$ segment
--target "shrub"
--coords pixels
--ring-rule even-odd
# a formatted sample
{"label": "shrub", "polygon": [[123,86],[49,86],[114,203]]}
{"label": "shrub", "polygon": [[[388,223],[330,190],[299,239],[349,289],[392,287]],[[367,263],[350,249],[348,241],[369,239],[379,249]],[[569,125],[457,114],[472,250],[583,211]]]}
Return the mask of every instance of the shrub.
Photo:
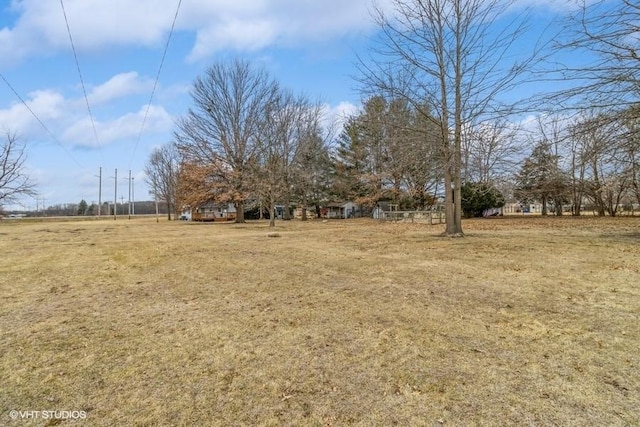
{"label": "shrub", "polygon": [[462,209],[465,217],[481,217],[486,209],[499,208],[505,206],[505,197],[494,187],[487,183],[482,183],[466,182],[461,187],[462,195]]}

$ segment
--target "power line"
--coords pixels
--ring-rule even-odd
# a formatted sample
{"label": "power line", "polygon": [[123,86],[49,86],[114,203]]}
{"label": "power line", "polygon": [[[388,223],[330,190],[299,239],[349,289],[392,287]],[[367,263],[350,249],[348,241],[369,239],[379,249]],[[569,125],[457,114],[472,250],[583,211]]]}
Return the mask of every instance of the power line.
{"label": "power line", "polygon": [[175,26],[179,12],[181,6],[182,0],[179,0],[176,9],[171,27],[164,49],[154,83],[149,101],[145,112],[140,130],[134,146],[133,152],[130,161],[129,166],[131,166],[144,129],[153,98],[156,90],[159,79],[163,66]]}
{"label": "power line", "polygon": [[66,148],[49,129],[43,122],[29,106],[26,102],[14,88],[5,77],[1,72],[0,77],[14,94],[22,103],[25,107],[32,115],[38,122],[41,126],[49,135],[65,152],[80,168],[84,168]]}
{"label": "power line", "polygon": [[86,105],[91,122],[94,136],[96,141],[97,147],[100,148],[100,143],[98,137],[92,112],[90,106],[83,78],[80,67],[74,42],[72,37],[68,20],[63,0],[60,0],[60,2],[62,9],[69,38],[73,53],[77,70],[80,80],[82,89],[86,103]]}

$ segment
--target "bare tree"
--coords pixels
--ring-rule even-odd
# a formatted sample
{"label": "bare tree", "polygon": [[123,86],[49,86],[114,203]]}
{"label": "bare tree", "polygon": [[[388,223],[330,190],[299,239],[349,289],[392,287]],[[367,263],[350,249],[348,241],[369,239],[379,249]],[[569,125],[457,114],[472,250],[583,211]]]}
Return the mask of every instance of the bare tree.
{"label": "bare tree", "polygon": [[313,143],[312,137],[318,135],[322,110],[320,105],[312,103],[303,96],[295,96],[289,91],[281,90],[278,95],[268,107],[265,116],[265,122],[260,135],[260,156],[261,178],[257,186],[263,189],[264,194],[269,201],[270,209],[270,226],[274,226],[276,200],[280,200],[284,205],[283,219],[291,219],[289,207],[296,191],[296,185],[301,173],[300,168],[303,164],[302,157],[310,154],[308,145]]}
{"label": "bare tree", "polygon": [[555,190],[551,194],[551,200],[554,204],[555,214],[562,217],[564,211],[563,206],[567,200],[568,188],[571,179],[565,171],[563,160],[568,160],[563,156],[562,149],[565,145],[564,143],[568,137],[567,133],[568,129],[565,119],[557,115],[538,115],[537,120],[537,137],[541,139],[542,143],[548,146],[556,164],[550,170],[552,181],[556,183]]}
{"label": "bare tree", "polygon": [[575,57],[585,58],[585,62],[574,64],[553,64],[554,69],[548,74],[561,81],[571,83],[571,88],[551,94],[547,99],[565,109],[570,108],[582,112],[580,122],[573,128],[574,140],[582,151],[583,162],[577,162],[578,168],[584,167],[584,189],[593,201],[596,211],[600,214],[615,214],[620,201],[630,193],[635,193],[636,199],[640,203],[638,179],[638,149],[637,126],[633,124],[639,120],[640,84],[640,59],[638,37],[640,30],[640,4],[634,0],[603,1],[578,0],[579,7],[566,24],[570,34],[559,45],[559,54],[568,51]]}
{"label": "bare tree", "polygon": [[180,206],[177,205],[176,196],[177,187],[179,172],[179,154],[174,144],[168,143],[161,147],[153,150],[145,167],[146,180],[151,189],[151,193],[156,199],[164,201],[167,205],[168,219],[171,220],[172,213],[176,219],[179,215]]}
{"label": "bare tree", "polygon": [[505,115],[504,105],[499,105],[498,96],[516,85],[531,66],[538,53],[536,48],[519,60],[508,60],[517,56],[513,45],[525,31],[526,14],[518,14],[510,8],[514,2],[501,0],[390,0],[394,10],[389,15],[378,8],[375,17],[382,35],[373,59],[375,65],[371,66],[362,61],[363,81],[367,86],[406,100],[426,118],[433,118],[440,128],[439,136],[444,168],[446,234],[450,236],[462,236],[461,183],[461,155],[464,130],[476,125],[490,117]]}
{"label": "bare tree", "polygon": [[627,172],[630,180],[631,190],[635,199],[635,203],[640,204],[640,106],[635,105],[626,112],[622,117],[622,121],[624,125],[625,133],[625,144],[624,148],[627,162]]}
{"label": "bare tree", "polygon": [[503,178],[511,173],[521,156],[524,147],[522,141],[519,140],[520,135],[518,127],[514,125],[506,118],[497,118],[467,130],[463,135],[463,181],[482,183],[491,183]]}
{"label": "bare tree", "polygon": [[626,109],[637,102],[640,96],[640,55],[637,35],[640,31],[640,4],[634,0],[620,0],[613,2],[604,0],[592,1],[580,0],[580,8],[570,19],[566,26],[571,32],[566,41],[560,44],[560,52],[567,49],[575,56],[576,51],[584,53],[583,58],[595,58],[587,63],[571,66],[555,63],[556,71],[551,74],[564,81],[574,81],[572,88],[553,95],[556,99],[569,98],[577,98],[581,103],[577,106],[591,109],[598,108],[609,112]]}
{"label": "bare tree", "polygon": [[251,174],[259,153],[259,135],[264,124],[264,114],[278,93],[278,85],[264,70],[254,69],[248,62],[236,60],[229,63],[221,62],[210,67],[205,74],[195,80],[191,94],[194,104],[185,117],[178,120],[177,129],[174,134],[177,145],[185,161],[198,163],[210,166],[216,182],[224,184],[223,197],[233,202],[237,210],[236,222],[240,223],[244,222],[244,203],[251,196],[253,178]]}
{"label": "bare tree", "polygon": [[602,116],[598,116],[583,120],[576,125],[576,138],[580,141],[582,150],[582,159],[585,169],[585,187],[586,193],[593,203],[597,213],[601,216],[607,214],[615,217],[625,194],[632,184],[627,157],[628,152],[625,137],[625,131],[618,122],[613,121],[610,117]]}
{"label": "bare tree", "polygon": [[569,134],[564,143],[566,149],[568,160],[568,171],[570,182],[570,187],[572,210],[572,215],[580,217],[584,200],[586,196],[586,180],[587,166],[586,161],[587,159],[586,152],[589,146],[583,137],[582,122],[578,121],[571,124],[568,130]]}
{"label": "bare tree", "polygon": [[19,142],[19,138],[13,133],[6,129],[4,137],[0,142],[0,207],[4,204],[13,202],[20,196],[35,195],[35,185],[25,173],[26,154],[24,145]]}

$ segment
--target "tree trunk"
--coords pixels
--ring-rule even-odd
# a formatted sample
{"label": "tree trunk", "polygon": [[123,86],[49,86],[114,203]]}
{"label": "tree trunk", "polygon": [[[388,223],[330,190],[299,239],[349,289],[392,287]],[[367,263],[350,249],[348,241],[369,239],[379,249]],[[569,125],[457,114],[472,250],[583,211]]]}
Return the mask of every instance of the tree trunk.
{"label": "tree trunk", "polygon": [[460,135],[455,135],[454,149],[447,166],[445,169],[445,214],[446,228],[445,235],[453,237],[462,237],[464,234],[462,228],[461,187],[461,162],[460,139],[461,131],[459,128]]}
{"label": "tree trunk", "polygon": [[270,197],[269,204],[270,215],[269,213],[269,227],[274,229],[275,225],[275,209],[276,211],[275,205],[275,201],[273,196],[271,193]]}
{"label": "tree trunk", "polygon": [[303,201],[303,203],[301,207],[301,220],[303,221],[307,221],[308,219],[307,214],[307,210],[306,201]]}
{"label": "tree trunk", "polygon": [[598,216],[606,216],[606,209],[604,200],[602,196],[602,187],[600,181],[599,174],[599,170],[596,159],[594,160],[592,165],[593,171],[593,195],[594,203],[596,206]]}
{"label": "tree trunk", "polygon": [[283,220],[291,220],[290,205],[290,197],[288,194],[285,198],[284,203]]}
{"label": "tree trunk", "polygon": [[[631,185],[637,201],[640,205],[640,184],[638,180],[639,170],[639,166],[637,162],[633,151],[630,156],[631,158]],[[633,208],[633,201],[631,204]]]}
{"label": "tree trunk", "polygon": [[459,237],[463,236],[461,224],[461,193],[459,184],[454,184],[452,189],[452,175],[448,167],[445,176],[445,218],[446,226],[445,235],[452,237]]}
{"label": "tree trunk", "polygon": [[234,203],[234,205],[236,209],[236,218],[235,223],[245,223],[244,205],[244,201],[238,201]]}
{"label": "tree trunk", "polygon": [[542,210],[541,215],[543,216],[547,216],[548,213],[547,208],[547,198],[548,197],[544,196],[542,198]]}
{"label": "tree trunk", "polygon": [[[453,184],[447,191],[451,196],[453,212],[451,213],[452,225],[449,224],[449,218],[447,218],[447,235],[451,236],[460,237],[464,235],[462,228],[461,187],[462,140],[462,128],[463,122],[462,111],[463,107],[462,92],[462,75],[463,71],[462,60],[467,54],[463,52],[462,43],[462,32],[460,27],[462,14],[460,2],[455,2],[455,13],[458,18],[456,22],[457,27],[455,33],[456,42],[455,51],[455,76],[454,91],[455,95],[454,102],[454,143],[452,156],[453,164],[450,178]],[[447,146],[449,147],[449,138],[447,137]],[[443,91],[444,97],[446,99],[446,91]],[[442,87],[446,89],[446,82]],[[448,120],[444,123],[448,126]]]}

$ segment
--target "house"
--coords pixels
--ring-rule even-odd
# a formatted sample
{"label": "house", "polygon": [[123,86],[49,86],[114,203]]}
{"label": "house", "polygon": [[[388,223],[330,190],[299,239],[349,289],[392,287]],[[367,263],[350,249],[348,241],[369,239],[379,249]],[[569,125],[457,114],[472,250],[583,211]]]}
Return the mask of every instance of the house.
{"label": "house", "polygon": [[[501,209],[501,213],[505,215],[515,214],[519,214],[540,213],[542,210],[542,205],[539,203],[524,204],[517,202],[513,203],[508,203],[504,205]],[[550,206],[548,210],[551,210]]]}
{"label": "house", "polygon": [[236,219],[236,211],[235,206],[231,203],[218,203],[210,202],[190,209],[188,214],[183,213],[182,218],[197,221],[232,221]]}
{"label": "house", "polygon": [[345,219],[354,217],[358,216],[358,205],[351,201],[346,202],[330,203],[324,205],[322,211],[324,217],[331,219]]}

